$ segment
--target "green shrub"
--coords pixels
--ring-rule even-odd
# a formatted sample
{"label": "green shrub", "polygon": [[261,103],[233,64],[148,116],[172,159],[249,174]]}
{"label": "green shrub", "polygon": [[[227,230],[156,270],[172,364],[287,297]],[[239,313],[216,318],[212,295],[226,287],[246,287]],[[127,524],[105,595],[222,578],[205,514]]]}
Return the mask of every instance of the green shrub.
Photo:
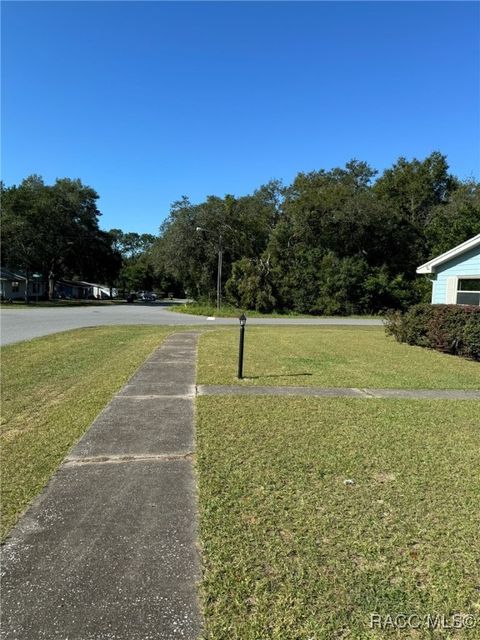
{"label": "green shrub", "polygon": [[464,307],[459,305],[435,305],[435,312],[429,320],[427,326],[427,332],[430,346],[435,349],[443,352],[452,354],[463,355],[464,349],[464,330],[467,317]]}
{"label": "green shrub", "polygon": [[430,304],[426,304],[422,303],[411,307],[407,312],[403,313],[396,311],[387,313],[387,324],[386,329],[388,334],[393,336],[400,342],[405,342],[411,345],[414,345],[427,347],[431,346],[428,331],[429,324],[434,314],[435,307]]}
{"label": "green shrub", "polygon": [[255,310],[264,313],[269,313],[273,311],[276,306],[276,300],[273,292],[272,279],[270,271],[269,258],[264,259],[254,260],[246,258],[242,259],[234,263],[232,267],[232,274],[225,287],[227,299],[230,303],[239,308],[243,308],[249,310]]}
{"label": "green shrub", "polygon": [[392,336],[399,342],[404,342],[404,325],[403,320],[404,314],[397,310],[388,310],[385,315],[385,330],[387,335]]}
{"label": "green shrub", "polygon": [[480,360],[480,309],[476,309],[469,318],[466,323],[464,329],[464,355],[473,359]]}
{"label": "green shrub", "polygon": [[386,317],[386,333],[393,336],[399,341],[414,345],[433,348],[443,352],[480,360],[480,307],[456,305],[440,305],[420,304],[412,307],[404,313],[396,311],[388,313]]}

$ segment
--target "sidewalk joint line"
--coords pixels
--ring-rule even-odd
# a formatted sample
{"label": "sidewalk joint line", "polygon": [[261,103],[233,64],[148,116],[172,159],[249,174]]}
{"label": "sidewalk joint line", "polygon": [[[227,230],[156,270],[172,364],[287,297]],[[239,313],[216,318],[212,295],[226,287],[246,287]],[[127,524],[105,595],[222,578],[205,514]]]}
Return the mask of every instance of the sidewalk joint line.
{"label": "sidewalk joint line", "polygon": [[157,365],[170,364],[192,364],[192,360],[174,360],[172,359],[166,360],[158,358],[159,359],[152,359],[145,361],[144,366],[147,365],[153,365],[153,364]]}
{"label": "sidewalk joint line", "polygon": [[191,394],[155,394],[137,395],[129,394],[131,395],[123,394],[123,395],[119,394],[114,398],[129,399],[152,399],[157,398],[170,399],[168,398],[175,399],[195,399],[195,394]]}
{"label": "sidewalk joint line", "polygon": [[369,390],[365,388],[359,388],[358,390],[366,396],[366,397],[371,398],[379,398],[379,396],[378,396]]}
{"label": "sidewalk joint line", "polygon": [[154,454],[132,454],[85,457],[70,457],[65,459],[63,464],[69,466],[78,466],[94,464],[116,464],[132,462],[153,461],[158,461],[162,462],[186,459],[191,459],[194,455],[194,451],[189,451],[184,453]]}

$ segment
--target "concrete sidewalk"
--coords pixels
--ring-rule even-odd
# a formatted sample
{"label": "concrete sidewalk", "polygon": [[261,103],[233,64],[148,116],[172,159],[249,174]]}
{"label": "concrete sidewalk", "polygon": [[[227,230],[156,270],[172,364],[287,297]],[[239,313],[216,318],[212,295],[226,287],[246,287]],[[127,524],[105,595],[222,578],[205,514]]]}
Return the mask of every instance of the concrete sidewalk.
{"label": "concrete sidewalk", "polygon": [[191,332],[176,334],[168,338],[97,418],[39,497],[14,529],[4,548],[2,574],[2,637],[6,640],[167,640],[198,638],[201,626],[196,587],[200,577],[200,563],[196,543],[196,488],[193,470],[195,366],[197,334]]}
{"label": "concrete sidewalk", "polygon": [[197,385],[197,395],[257,395],[290,396],[337,397],[370,398],[417,399],[440,399],[459,400],[480,399],[480,390],[408,389],[385,389],[363,388],[340,388],[289,386],[248,386],[240,385]]}

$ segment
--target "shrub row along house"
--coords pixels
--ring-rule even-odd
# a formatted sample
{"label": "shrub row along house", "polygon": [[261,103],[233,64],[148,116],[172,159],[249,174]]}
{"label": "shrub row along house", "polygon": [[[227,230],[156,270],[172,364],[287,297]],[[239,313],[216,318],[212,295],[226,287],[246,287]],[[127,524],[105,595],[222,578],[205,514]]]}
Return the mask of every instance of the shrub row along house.
{"label": "shrub row along house", "polygon": [[423,303],[411,306],[406,312],[393,311],[387,314],[386,325],[387,334],[393,335],[398,341],[413,345],[435,349],[439,351],[480,361],[480,234],[477,235],[434,258],[417,268],[417,273],[429,276],[433,283],[431,304]]}
{"label": "shrub row along house", "polygon": [[417,274],[427,274],[433,282],[431,303],[436,304],[447,304],[480,305],[480,234],[479,234],[418,267]]}

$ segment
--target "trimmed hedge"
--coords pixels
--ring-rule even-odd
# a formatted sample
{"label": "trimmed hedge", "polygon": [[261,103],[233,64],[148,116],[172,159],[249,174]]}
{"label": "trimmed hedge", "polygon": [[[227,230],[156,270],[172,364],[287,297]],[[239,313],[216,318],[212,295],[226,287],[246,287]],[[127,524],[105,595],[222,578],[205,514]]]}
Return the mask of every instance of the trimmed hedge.
{"label": "trimmed hedge", "polygon": [[397,311],[389,312],[386,317],[386,333],[395,337],[397,341],[419,346],[432,348],[447,353],[480,360],[480,306],[417,304],[404,313]]}

